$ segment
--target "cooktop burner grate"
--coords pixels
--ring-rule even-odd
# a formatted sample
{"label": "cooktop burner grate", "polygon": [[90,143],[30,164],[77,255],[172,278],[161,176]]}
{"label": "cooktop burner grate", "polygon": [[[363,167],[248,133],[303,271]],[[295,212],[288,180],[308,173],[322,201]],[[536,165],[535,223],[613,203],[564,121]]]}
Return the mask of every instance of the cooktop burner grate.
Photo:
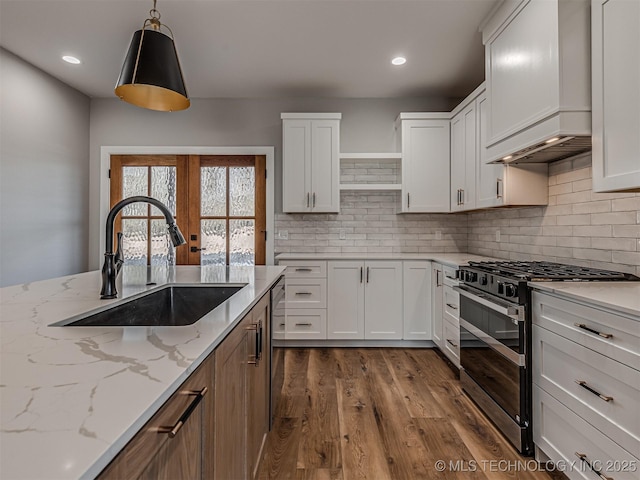
{"label": "cooktop burner grate", "polygon": [[638,281],[640,278],[630,274],[614,271],[551,262],[537,261],[490,261],[486,262],[469,262],[469,266],[478,270],[529,281],[553,281],[557,280],[574,281]]}

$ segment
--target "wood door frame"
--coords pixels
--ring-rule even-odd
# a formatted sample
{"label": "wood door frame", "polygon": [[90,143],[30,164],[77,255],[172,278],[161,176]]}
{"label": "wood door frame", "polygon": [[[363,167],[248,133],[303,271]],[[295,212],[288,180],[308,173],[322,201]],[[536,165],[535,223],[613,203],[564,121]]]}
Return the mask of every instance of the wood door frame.
{"label": "wood door frame", "polygon": [[[218,147],[162,146],[100,146],[100,166],[98,188],[99,206],[99,221],[92,220],[90,227],[90,235],[91,243],[89,247],[90,254],[89,263],[91,269],[99,269],[104,257],[105,245],[105,225],[110,206],[110,185],[109,172],[111,155],[127,154],[140,155],[264,155],[266,159],[267,180],[266,185],[266,228],[267,232],[265,265],[274,265],[275,211],[275,146]],[[97,253],[92,245],[99,245]]]}

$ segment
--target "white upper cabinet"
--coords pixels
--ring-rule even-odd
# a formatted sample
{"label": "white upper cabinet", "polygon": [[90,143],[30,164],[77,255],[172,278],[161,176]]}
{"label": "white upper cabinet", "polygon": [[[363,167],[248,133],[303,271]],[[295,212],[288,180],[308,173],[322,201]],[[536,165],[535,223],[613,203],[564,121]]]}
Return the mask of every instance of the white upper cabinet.
{"label": "white upper cabinet", "polygon": [[339,212],[339,136],[341,113],[301,114],[283,113],[281,117],[283,121],[283,209],[284,213],[307,212],[319,213],[324,212],[335,213]]}
{"label": "white upper cabinet", "polygon": [[440,113],[401,113],[395,123],[402,154],[402,189],[401,212],[410,213],[449,212],[450,206],[449,198],[450,186],[450,115]]}
{"label": "white upper cabinet", "polygon": [[483,92],[477,97],[476,102],[478,114],[478,138],[479,144],[476,168],[476,208],[485,208],[506,206],[531,205],[548,205],[548,164],[507,165],[486,163],[484,159],[486,154],[486,124],[487,102],[486,94]]}
{"label": "white upper cabinet", "polygon": [[[478,120],[477,100],[473,97],[469,103],[464,102],[454,111],[451,121],[451,190],[450,194],[451,212],[469,210],[476,208],[476,173],[479,151]],[[475,96],[477,92],[473,92],[470,97]],[[461,107],[463,108],[455,113]]]}
{"label": "white upper cabinet", "polygon": [[592,0],[592,35],[593,127],[593,188],[596,192],[630,190],[640,191],[640,56],[638,52],[640,48],[640,2],[636,0]]}
{"label": "white upper cabinet", "polygon": [[542,162],[556,160],[590,150],[591,114],[589,26],[589,0],[506,0],[483,27],[483,42],[485,46],[485,69],[488,101],[487,124],[488,141],[486,161]]}

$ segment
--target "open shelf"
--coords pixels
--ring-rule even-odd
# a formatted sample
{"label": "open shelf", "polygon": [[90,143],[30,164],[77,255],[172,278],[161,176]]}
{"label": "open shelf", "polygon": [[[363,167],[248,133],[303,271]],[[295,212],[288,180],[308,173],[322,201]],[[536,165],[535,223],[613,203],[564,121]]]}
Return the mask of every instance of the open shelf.
{"label": "open shelf", "polygon": [[380,160],[399,160],[403,157],[401,153],[340,153],[339,155],[341,159],[347,159]]}
{"label": "open shelf", "polygon": [[339,184],[339,190],[352,191],[398,191],[402,189],[402,184],[357,184]]}

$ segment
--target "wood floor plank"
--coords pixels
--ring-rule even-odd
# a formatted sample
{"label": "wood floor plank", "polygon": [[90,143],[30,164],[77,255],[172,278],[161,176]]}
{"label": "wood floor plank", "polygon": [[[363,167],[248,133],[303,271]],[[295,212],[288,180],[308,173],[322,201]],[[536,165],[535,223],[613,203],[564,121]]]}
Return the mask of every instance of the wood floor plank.
{"label": "wood floor plank", "polygon": [[362,356],[357,350],[341,350],[336,352],[337,365],[341,372],[341,378],[336,379],[337,387],[338,408],[344,476],[350,480],[375,478],[381,480],[392,480],[390,474],[380,437],[377,433],[376,420],[372,409],[373,403],[370,397],[362,369]]}
{"label": "wood floor plank", "polygon": [[415,364],[409,361],[404,350],[400,349],[388,349],[383,352],[384,358],[403,398],[407,409],[412,418],[442,418],[444,414],[443,410],[433,397],[430,388],[419,375],[415,368]]}
{"label": "wood floor plank", "polygon": [[298,469],[297,472],[296,480],[348,480],[343,477],[343,470],[338,469]]}
{"label": "wood floor plank", "polygon": [[260,471],[258,477],[262,480],[270,479],[277,480],[297,479],[297,456],[300,438],[300,419],[296,418],[289,418],[277,417],[267,440],[267,446],[263,455]]}
{"label": "wood floor plank", "polygon": [[308,365],[307,382],[302,416],[301,437],[298,455],[298,468],[304,469],[323,468],[342,468],[340,437],[336,389],[335,366],[335,360],[331,349],[325,348],[318,348],[310,350]]}
{"label": "wood floor plank", "polygon": [[414,420],[418,426],[418,431],[426,449],[429,453],[428,470],[432,472],[442,472],[440,478],[460,480],[486,480],[487,476],[478,468],[474,458],[462,439],[449,421],[443,418],[419,418]]}
{"label": "wood floor plank", "polygon": [[308,366],[310,350],[301,348],[290,348],[285,350],[284,367],[284,377],[282,394],[275,412],[275,417],[294,418],[301,417],[303,412],[305,393],[307,381]]}

